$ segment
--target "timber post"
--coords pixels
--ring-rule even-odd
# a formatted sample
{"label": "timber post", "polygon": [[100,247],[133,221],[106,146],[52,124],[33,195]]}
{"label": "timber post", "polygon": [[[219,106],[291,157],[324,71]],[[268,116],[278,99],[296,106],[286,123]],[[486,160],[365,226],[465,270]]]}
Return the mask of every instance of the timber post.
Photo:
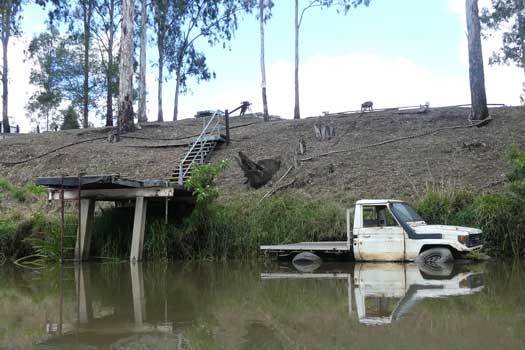
{"label": "timber post", "polygon": [[133,228],[131,249],[130,260],[132,262],[139,261],[143,259],[143,249],[145,229],[146,216],[147,208],[147,200],[142,196],[136,198]]}
{"label": "timber post", "polygon": [[77,238],[75,249],[75,261],[84,261],[88,259],[90,250],[92,233],[94,224],[94,220],[95,200],[91,199],[79,199],[80,210],[79,217],[79,222],[77,234],[78,240]]}
{"label": "timber post", "polygon": [[229,113],[227,109],[225,111],[225,120],[226,138],[226,144],[229,145],[230,141],[230,134],[229,117]]}

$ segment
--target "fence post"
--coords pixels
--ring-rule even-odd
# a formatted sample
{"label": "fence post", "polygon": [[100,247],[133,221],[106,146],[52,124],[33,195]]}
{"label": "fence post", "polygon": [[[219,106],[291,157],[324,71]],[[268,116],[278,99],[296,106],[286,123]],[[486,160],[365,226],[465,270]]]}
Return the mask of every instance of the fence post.
{"label": "fence post", "polygon": [[227,109],[225,111],[225,119],[226,137],[226,144],[229,145],[230,141],[230,136],[229,119],[229,113]]}

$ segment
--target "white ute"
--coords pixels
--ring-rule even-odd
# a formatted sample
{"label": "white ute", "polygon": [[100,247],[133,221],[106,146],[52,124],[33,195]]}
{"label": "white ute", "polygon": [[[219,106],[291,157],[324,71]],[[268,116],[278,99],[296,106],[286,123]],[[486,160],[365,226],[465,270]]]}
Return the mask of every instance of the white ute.
{"label": "white ute", "polygon": [[444,225],[427,225],[421,217],[409,205],[402,201],[378,199],[379,200],[360,200],[355,203],[353,231],[350,226],[350,210],[347,210],[347,240],[335,242],[305,242],[292,244],[264,245],[259,248],[269,253],[275,253],[281,256],[292,256],[301,252],[322,253],[328,253],[353,256],[356,261],[404,261],[445,262],[463,256],[467,253],[481,248],[481,230],[473,228]]}

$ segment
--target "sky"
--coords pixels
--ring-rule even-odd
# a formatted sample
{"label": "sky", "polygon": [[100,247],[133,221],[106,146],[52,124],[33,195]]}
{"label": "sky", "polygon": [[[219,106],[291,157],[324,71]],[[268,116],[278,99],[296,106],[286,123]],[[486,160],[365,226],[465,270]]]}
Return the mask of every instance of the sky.
{"label": "sky", "polygon": [[[344,15],[332,8],[326,9],[312,8],[305,13],[300,34],[300,96],[302,117],[321,115],[324,111],[337,112],[359,109],[363,101],[372,100],[376,108],[417,105],[429,102],[431,107],[470,103],[465,15],[465,0],[372,0],[370,6],[357,8]],[[197,44],[205,53],[211,70],[216,73],[216,79],[198,84],[190,80],[190,93],[180,96],[179,118],[191,118],[198,110],[217,109],[232,109],[245,100],[252,102],[252,112],[262,112],[261,91],[259,24],[254,14],[246,14],[240,21],[235,36],[226,49],[221,45],[210,47],[204,41]],[[294,100],[294,16],[294,0],[274,0],[273,16],[265,28],[267,86],[269,113],[287,118],[293,118]],[[30,62],[26,62],[24,51],[32,37],[45,29],[46,13],[34,5],[23,11],[22,36],[11,41],[9,49],[10,73],[9,113],[24,133],[33,129],[25,110],[27,100],[35,88],[29,84]],[[522,69],[508,66],[490,66],[486,63],[485,70],[488,102],[518,105],[524,77]],[[156,46],[148,48],[147,97],[148,120],[155,121],[157,114]],[[163,104],[165,121],[172,119],[175,82],[171,79],[164,85]],[[491,53],[499,47],[502,38],[497,34],[483,41],[484,59],[487,63]],[[490,0],[479,0],[480,8],[490,4]],[[94,120],[96,125],[102,125],[103,120]],[[299,0],[304,5],[307,0]]]}

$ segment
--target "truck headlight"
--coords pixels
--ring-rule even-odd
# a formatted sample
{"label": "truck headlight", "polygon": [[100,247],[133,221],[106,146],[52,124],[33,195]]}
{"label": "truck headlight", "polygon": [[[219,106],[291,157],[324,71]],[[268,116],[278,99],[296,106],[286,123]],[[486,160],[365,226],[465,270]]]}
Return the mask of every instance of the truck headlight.
{"label": "truck headlight", "polygon": [[464,245],[466,245],[466,244],[468,240],[468,235],[462,235],[458,236],[458,242]]}

